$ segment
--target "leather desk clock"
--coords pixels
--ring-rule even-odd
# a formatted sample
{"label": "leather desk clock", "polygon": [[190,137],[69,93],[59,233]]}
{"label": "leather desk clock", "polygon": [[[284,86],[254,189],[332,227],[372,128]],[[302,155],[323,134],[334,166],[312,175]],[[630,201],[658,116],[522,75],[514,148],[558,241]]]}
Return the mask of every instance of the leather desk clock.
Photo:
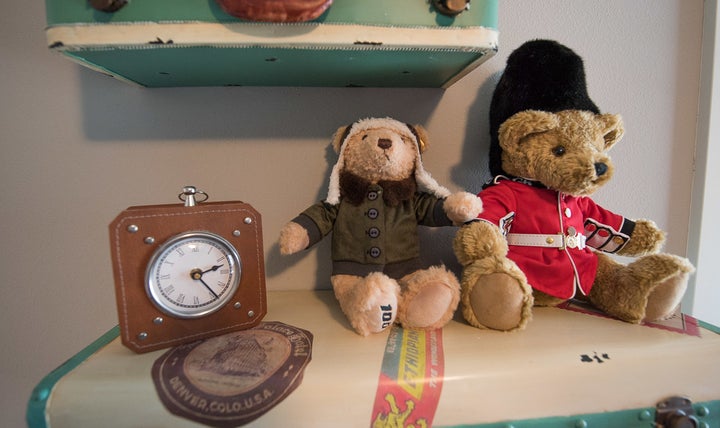
{"label": "leather desk clock", "polygon": [[185,204],[140,206],[130,207],[118,215],[109,227],[117,306],[122,344],[134,351],[140,353],[177,345],[254,326],[267,314],[261,216],[251,205],[239,201],[225,202],[205,202],[209,195],[189,185],[178,196]]}

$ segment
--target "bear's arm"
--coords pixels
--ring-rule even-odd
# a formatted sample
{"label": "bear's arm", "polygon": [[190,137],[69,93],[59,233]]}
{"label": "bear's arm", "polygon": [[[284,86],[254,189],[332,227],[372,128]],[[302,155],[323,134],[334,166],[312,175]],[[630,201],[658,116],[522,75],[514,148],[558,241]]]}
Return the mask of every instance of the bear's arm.
{"label": "bear's arm", "polygon": [[478,195],[481,199],[483,203],[483,210],[477,218],[499,227],[503,234],[507,233],[513,218],[518,209],[518,202],[516,194],[506,182],[502,181],[499,183],[488,187],[482,190]]}
{"label": "bear's arm", "polygon": [[600,251],[626,256],[637,256],[657,252],[664,242],[665,235],[651,220],[631,220],[604,208],[595,203],[592,199],[586,197],[581,199],[580,203],[583,207],[585,218],[584,224],[585,228],[586,244]]}
{"label": "bear's arm", "polygon": [[635,226],[629,241],[618,253],[619,255],[636,257],[644,255],[659,252],[665,241],[665,233],[657,227],[653,221],[644,219],[639,219],[635,221]]}
{"label": "bear's arm", "polygon": [[309,242],[308,248],[317,243],[332,230],[337,216],[339,205],[333,205],[323,202],[319,202],[306,209],[291,221],[300,225],[308,232]]}
{"label": "bear's arm", "polygon": [[489,257],[504,257],[508,252],[508,247],[505,236],[510,227],[517,208],[517,198],[511,188],[503,184],[496,184],[481,191],[478,195],[483,201],[483,212],[478,216],[478,220],[469,223],[459,228],[453,243],[454,252],[460,263],[465,266],[475,261]]}
{"label": "bear's arm", "polygon": [[445,213],[444,207],[445,199],[441,199],[428,193],[416,193],[413,202],[414,202],[415,216],[418,224],[425,226],[432,227],[452,226],[452,222]]}

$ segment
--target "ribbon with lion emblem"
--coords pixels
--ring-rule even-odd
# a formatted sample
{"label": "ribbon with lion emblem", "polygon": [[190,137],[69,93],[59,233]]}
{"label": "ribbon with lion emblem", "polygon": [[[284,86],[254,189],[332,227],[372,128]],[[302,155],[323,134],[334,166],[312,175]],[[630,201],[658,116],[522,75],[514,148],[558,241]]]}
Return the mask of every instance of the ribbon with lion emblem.
{"label": "ribbon with lion emblem", "polygon": [[427,330],[404,329],[394,324],[390,330],[384,354],[372,415],[371,424],[372,428],[405,428],[409,427],[422,428],[431,427],[441,393],[444,374],[444,359],[441,329]]}

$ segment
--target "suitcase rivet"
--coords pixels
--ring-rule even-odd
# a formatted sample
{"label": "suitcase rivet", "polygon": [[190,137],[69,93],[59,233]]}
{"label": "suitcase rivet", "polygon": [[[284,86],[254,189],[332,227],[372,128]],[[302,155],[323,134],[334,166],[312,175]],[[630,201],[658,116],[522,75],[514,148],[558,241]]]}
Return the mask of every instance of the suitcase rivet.
{"label": "suitcase rivet", "polygon": [[587,421],[580,419],[581,420],[577,420],[575,424],[575,428],[587,428],[588,424]]}
{"label": "suitcase rivet", "polygon": [[138,334],[137,337],[140,340],[144,340],[148,338],[148,334],[146,332],[142,332]]}
{"label": "suitcase rivet", "polygon": [[255,315],[254,311],[251,310],[247,312],[249,313],[247,314],[249,318],[255,317],[253,316]]}
{"label": "suitcase rivet", "polygon": [[159,325],[163,323],[164,321],[162,317],[157,317],[153,319],[153,323],[157,325]]}
{"label": "suitcase rivet", "polygon": [[646,421],[651,420],[653,416],[652,416],[651,412],[647,410],[644,410],[639,414],[638,419],[641,421]]}

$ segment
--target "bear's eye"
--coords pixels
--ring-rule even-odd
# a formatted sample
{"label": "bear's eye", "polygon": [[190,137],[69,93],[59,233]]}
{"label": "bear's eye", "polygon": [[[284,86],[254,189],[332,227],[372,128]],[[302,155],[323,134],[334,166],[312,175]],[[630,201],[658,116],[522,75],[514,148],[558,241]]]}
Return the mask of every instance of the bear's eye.
{"label": "bear's eye", "polygon": [[560,145],[558,146],[557,146],[552,149],[552,153],[557,157],[559,157],[563,156],[566,152],[566,150],[564,146]]}

